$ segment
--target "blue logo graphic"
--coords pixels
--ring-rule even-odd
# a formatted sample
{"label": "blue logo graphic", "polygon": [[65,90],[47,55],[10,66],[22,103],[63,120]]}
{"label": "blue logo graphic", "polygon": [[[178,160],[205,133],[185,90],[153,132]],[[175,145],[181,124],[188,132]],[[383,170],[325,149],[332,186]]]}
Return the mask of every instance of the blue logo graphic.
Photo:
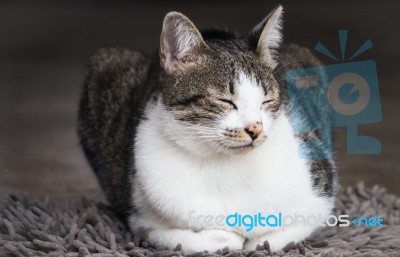
{"label": "blue logo graphic", "polygon": [[[373,47],[369,39],[346,61],[345,51],[347,42],[348,30],[339,30],[339,37],[342,63],[332,65],[289,70],[285,77],[288,88],[289,98],[289,105],[291,112],[291,119],[295,133],[304,135],[305,142],[300,145],[299,154],[302,159],[332,159],[332,129],[336,127],[347,127],[347,154],[379,154],[381,150],[381,145],[379,140],[373,137],[365,135],[358,135],[358,125],[380,122],[382,117],[378,80],[375,61],[370,60],[353,62],[347,62]],[[339,63],[338,59],[319,41],[314,49]],[[311,131],[314,136],[308,137]]]}

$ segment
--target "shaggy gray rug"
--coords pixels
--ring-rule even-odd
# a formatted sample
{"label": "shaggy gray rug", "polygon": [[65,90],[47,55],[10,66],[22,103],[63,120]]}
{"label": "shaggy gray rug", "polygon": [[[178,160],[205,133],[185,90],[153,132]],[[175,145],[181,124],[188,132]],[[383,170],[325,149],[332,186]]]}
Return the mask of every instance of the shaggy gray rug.
{"label": "shaggy gray rug", "polygon": [[[142,242],[128,231],[126,227],[116,220],[115,216],[108,210],[107,206],[83,199],[77,202],[57,202],[32,200],[26,197],[9,196],[0,205],[0,256],[99,256],[168,257],[185,255],[181,250],[179,245],[173,250],[154,249],[146,242]],[[380,216],[384,218],[384,227],[358,227],[354,225],[347,227],[336,227],[326,228],[317,234],[313,238],[297,244],[292,243],[271,256],[315,256],[328,257],[350,256],[365,257],[400,256],[400,198],[386,193],[384,188],[379,187],[367,188],[361,183],[356,186],[341,190],[337,201],[337,215],[348,214],[352,217],[367,216],[365,217]],[[200,256],[250,257],[270,256],[269,246],[267,242],[255,251],[231,251],[224,249],[215,254],[204,252],[192,254],[191,257]]]}

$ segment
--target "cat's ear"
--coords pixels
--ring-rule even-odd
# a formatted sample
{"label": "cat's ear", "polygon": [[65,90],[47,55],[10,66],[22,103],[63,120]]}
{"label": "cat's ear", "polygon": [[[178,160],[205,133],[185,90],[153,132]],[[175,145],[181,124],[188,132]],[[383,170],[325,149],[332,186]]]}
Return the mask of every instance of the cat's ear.
{"label": "cat's ear", "polygon": [[183,70],[190,65],[195,63],[202,49],[207,46],[198,30],[188,18],[179,12],[169,12],[164,19],[162,31],[160,39],[160,63],[167,73],[174,73]]}
{"label": "cat's ear", "polygon": [[256,50],[256,51],[267,64],[272,67],[275,68],[277,64],[277,51],[282,41],[281,28],[282,30],[282,23],[283,9],[281,5],[280,5],[267,16],[245,36],[249,43],[252,48]]}

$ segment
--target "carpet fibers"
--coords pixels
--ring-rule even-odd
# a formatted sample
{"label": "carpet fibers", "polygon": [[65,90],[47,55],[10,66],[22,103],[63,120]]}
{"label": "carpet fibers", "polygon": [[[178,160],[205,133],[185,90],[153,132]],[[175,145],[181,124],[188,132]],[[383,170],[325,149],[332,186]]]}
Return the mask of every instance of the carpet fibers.
{"label": "carpet fibers", "polygon": [[[173,250],[155,249],[147,243],[132,235],[123,224],[117,221],[115,217],[108,209],[106,205],[93,202],[85,199],[75,202],[55,202],[47,200],[39,201],[10,195],[0,205],[0,256],[99,256],[168,257],[185,255],[179,245]],[[342,257],[346,256],[367,257],[400,256],[400,198],[386,193],[384,188],[376,186],[372,188],[367,188],[361,183],[356,186],[342,189],[338,197],[336,215],[347,214],[352,218],[381,216],[384,220],[384,226],[359,226],[352,224],[348,227],[327,227],[317,233],[312,238],[297,244],[292,243],[288,245],[281,251],[271,254],[267,241],[255,251],[231,251],[226,248],[214,254],[203,252],[191,254],[190,257],[223,256],[229,257],[296,256]]]}

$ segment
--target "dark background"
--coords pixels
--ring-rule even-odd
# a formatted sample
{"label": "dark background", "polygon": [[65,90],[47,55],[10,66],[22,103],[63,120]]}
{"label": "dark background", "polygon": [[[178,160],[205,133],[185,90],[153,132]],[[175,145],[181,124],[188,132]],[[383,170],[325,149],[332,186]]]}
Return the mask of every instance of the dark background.
{"label": "dark background", "polygon": [[[258,23],[279,2],[275,1],[231,1],[191,1],[146,1],[142,3],[123,1],[19,1],[1,1],[0,6],[0,197],[10,193],[26,192],[35,197],[48,195],[52,198],[75,198],[85,194],[88,198],[103,199],[96,180],[83,156],[76,135],[76,114],[80,91],[84,77],[86,60],[97,48],[108,45],[121,44],[149,53],[157,49],[163,16],[173,10],[184,12],[199,27],[229,27],[242,34]],[[399,127],[400,98],[399,79],[400,39],[398,27],[400,23],[400,2],[379,1],[282,1],[285,10],[284,35],[285,42],[293,42],[313,48],[318,40],[322,42],[336,55],[340,56],[337,29],[349,29],[347,52],[349,57],[368,37],[372,40],[374,47],[354,60],[375,60],[377,64],[383,111],[383,122],[360,126],[360,133],[380,138],[383,152],[379,155],[346,155],[345,150],[345,129],[336,129],[336,150],[341,184],[350,185],[362,180],[368,185],[379,184],[387,187],[390,192],[400,194],[400,144]],[[326,64],[335,64],[332,60],[319,55]]]}

